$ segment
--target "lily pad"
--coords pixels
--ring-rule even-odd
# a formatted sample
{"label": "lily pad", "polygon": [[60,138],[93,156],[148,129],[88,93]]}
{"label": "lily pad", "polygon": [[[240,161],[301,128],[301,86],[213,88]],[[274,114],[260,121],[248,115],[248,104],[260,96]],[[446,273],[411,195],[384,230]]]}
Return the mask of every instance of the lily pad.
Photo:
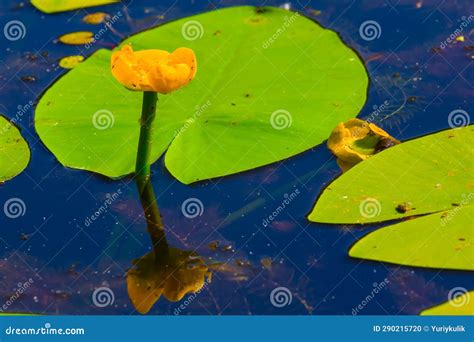
{"label": "lily pad", "polygon": [[432,214],[377,230],[361,239],[350,250],[348,254],[352,257],[393,263],[403,265],[434,268],[466,270],[474,271],[474,236],[472,226],[474,219],[474,206],[468,205],[445,211]]}
{"label": "lily pad", "polygon": [[119,0],[31,0],[32,5],[41,11],[45,13],[53,13],[66,11],[78,9],[83,8],[103,5],[115,3],[119,2]]}
{"label": "lily pad", "polygon": [[446,302],[431,308],[425,310],[420,313],[420,315],[427,316],[433,316],[437,315],[450,316],[458,315],[463,316],[474,316],[474,291],[469,291],[471,292],[466,292],[461,295],[454,298]]}
{"label": "lily pad", "polygon": [[28,145],[21,135],[18,129],[4,117],[0,116],[0,184],[16,176],[26,168],[30,158],[30,151]]}
{"label": "lily pad", "polygon": [[451,209],[462,201],[462,195],[472,193],[474,187],[473,170],[474,166],[473,157],[474,129],[472,125],[464,128],[447,130],[402,143],[375,155],[354,167],[330,184],[322,194],[308,218],[312,222],[349,224],[378,222]]}
{"label": "lily pad", "polygon": [[[165,163],[167,168],[177,179],[186,184],[205,179],[228,175],[248,170],[290,157],[323,142],[336,124],[357,115],[365,101],[368,82],[366,70],[357,55],[341,41],[337,34],[300,15],[278,8],[258,9],[247,6],[223,9],[175,21],[132,37],[123,43],[133,45],[134,50],[147,49],[161,49],[172,51],[181,46],[191,47],[197,54],[198,71],[195,79],[186,87],[170,95],[160,96],[154,133],[154,139],[150,162],[155,162],[166,150]],[[37,108],[35,120],[38,133],[42,140],[63,165],[93,171],[114,178],[133,172],[138,141],[141,94],[126,90],[113,79],[110,70],[110,50],[101,50],[66,74],[45,93]],[[102,125],[92,119],[99,117],[103,119]]]}

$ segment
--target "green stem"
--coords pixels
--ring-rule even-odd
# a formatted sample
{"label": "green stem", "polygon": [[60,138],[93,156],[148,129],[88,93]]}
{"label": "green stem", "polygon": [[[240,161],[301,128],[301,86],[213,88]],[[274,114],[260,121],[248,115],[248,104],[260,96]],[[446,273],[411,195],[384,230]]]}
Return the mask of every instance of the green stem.
{"label": "green stem", "polygon": [[166,257],[168,253],[168,245],[166,239],[164,227],[161,218],[153,188],[150,179],[150,169],[149,158],[152,142],[152,138],[153,122],[156,115],[157,93],[153,92],[144,92],[143,98],[142,113],[140,124],[141,126],[137,156],[135,172],[137,187],[147,223],[148,232],[152,242],[156,260]]}
{"label": "green stem", "polygon": [[141,178],[147,180],[150,178],[150,169],[149,158],[152,140],[152,131],[153,125],[152,125],[156,115],[156,107],[158,99],[156,92],[144,92],[143,96],[142,113],[140,121],[141,128],[140,133],[137,155],[135,172],[137,178]]}

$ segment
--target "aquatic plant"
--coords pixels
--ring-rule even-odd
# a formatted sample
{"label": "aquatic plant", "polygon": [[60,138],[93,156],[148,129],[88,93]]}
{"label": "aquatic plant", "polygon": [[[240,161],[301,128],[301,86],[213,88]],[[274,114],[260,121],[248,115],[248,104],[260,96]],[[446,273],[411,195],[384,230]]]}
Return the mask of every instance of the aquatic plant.
{"label": "aquatic plant", "polygon": [[110,4],[119,2],[119,0],[84,0],[80,1],[74,0],[31,0],[31,4],[43,12],[48,13],[54,13],[73,10],[88,7]]}
{"label": "aquatic plant", "polygon": [[[179,46],[186,46],[194,50],[199,60],[200,70],[194,81],[181,91],[162,98],[159,104],[160,115],[156,118],[150,162],[154,162],[163,155],[166,168],[181,182],[187,184],[206,179],[234,174],[288,158],[315,146],[326,140],[332,129],[339,123],[357,115],[365,102],[368,83],[367,73],[357,54],[345,45],[335,33],[296,13],[270,7],[263,10],[248,6],[222,9],[175,21],[136,35],[124,41],[122,46],[131,45],[138,50],[161,48],[171,52]],[[133,172],[139,135],[134,114],[141,101],[140,96],[116,85],[108,69],[112,51],[101,49],[58,80],[41,98],[35,114],[35,126],[41,139],[63,165],[96,172],[112,178],[122,177]],[[303,55],[295,48],[295,44],[307,47]],[[71,115],[63,115],[73,108]],[[191,36],[194,28],[198,34]]]}
{"label": "aquatic plant", "polygon": [[0,184],[14,177],[23,171],[26,167],[30,158],[30,151],[27,143],[21,135],[19,130],[15,127],[12,120],[8,121],[5,117],[0,116]]}
{"label": "aquatic plant", "polygon": [[473,156],[474,130],[473,125],[440,132],[402,143],[384,151],[358,164],[333,182],[325,189],[308,217],[309,221],[325,223],[360,224],[379,222],[398,219],[412,218],[375,231],[356,243],[349,252],[350,256],[359,258],[389,262],[412,266],[467,270],[474,270],[472,259],[474,251],[474,237],[472,227],[472,218],[474,214],[473,199]]}

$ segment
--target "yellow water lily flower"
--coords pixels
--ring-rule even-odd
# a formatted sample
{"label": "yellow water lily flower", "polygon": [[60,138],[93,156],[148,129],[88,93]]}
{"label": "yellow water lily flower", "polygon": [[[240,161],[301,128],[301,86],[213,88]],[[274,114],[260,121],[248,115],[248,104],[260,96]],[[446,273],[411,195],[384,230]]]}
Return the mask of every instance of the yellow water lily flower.
{"label": "yellow water lily flower", "polygon": [[125,45],[121,50],[113,53],[111,59],[111,70],[113,75],[122,85],[131,90],[166,94],[176,90],[188,84],[195,76],[197,69],[197,63],[195,54],[192,49],[182,47],[177,49],[172,53],[162,50],[143,50],[134,52],[130,45]]}
{"label": "yellow water lily flower", "polygon": [[401,142],[392,137],[385,131],[374,124],[358,119],[352,119],[339,124],[332,132],[327,142],[328,147],[337,158],[337,163],[344,172],[358,163],[367,159],[373,155],[387,148],[400,143]]}

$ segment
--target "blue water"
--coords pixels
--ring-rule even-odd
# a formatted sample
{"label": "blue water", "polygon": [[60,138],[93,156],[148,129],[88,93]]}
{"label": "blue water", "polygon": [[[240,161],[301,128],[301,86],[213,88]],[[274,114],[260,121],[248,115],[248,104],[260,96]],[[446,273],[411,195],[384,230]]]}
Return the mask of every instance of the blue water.
{"label": "blue water", "polygon": [[[179,183],[164,169],[162,159],[153,165],[153,183],[171,246],[185,250],[195,250],[209,262],[226,262],[226,270],[214,271],[212,281],[180,314],[351,314],[373,289],[373,284],[389,279],[388,285],[366,304],[359,314],[417,314],[423,309],[446,300],[450,289],[457,286],[474,289],[472,275],[466,272],[404,267],[348,258],[347,251],[359,238],[383,225],[357,226],[336,226],[309,223],[306,218],[320,192],[340,173],[334,159],[325,146],[321,145],[287,160],[244,173],[187,186]],[[0,186],[0,204],[13,197],[22,199],[26,206],[25,215],[14,220],[0,214],[0,302],[10,297],[20,282],[34,280],[26,292],[5,311],[51,314],[135,314],[126,292],[125,274],[134,260],[151,250],[134,183],[127,179],[112,181],[88,172],[63,168],[40,141],[33,125],[34,107],[23,114],[18,124],[30,146],[32,155],[29,165],[22,174]],[[376,122],[398,139],[405,140],[448,128],[448,115],[452,110],[461,108],[468,111],[473,92],[472,50],[467,28],[464,43],[451,44],[445,49],[434,51],[474,9],[471,1],[417,1],[390,1],[321,1],[291,3],[292,8],[336,31],[347,44],[357,51],[366,63],[371,81],[367,103],[358,117],[369,118],[375,107],[387,104]],[[249,4],[262,5],[262,1],[132,1],[126,11],[121,4],[51,15],[42,14],[26,2],[4,0],[0,4],[0,23],[2,27],[11,20],[21,20],[26,26],[26,37],[12,43],[0,35],[0,112],[10,119],[16,115],[18,107],[37,102],[41,94],[66,71],[57,65],[61,57],[78,54],[89,55],[99,48],[110,48],[120,42],[121,38],[171,20],[210,10],[215,7]],[[102,27],[81,23],[82,16],[97,10],[128,13],[114,27],[118,34],[109,31],[90,49],[59,44],[55,40],[59,35],[80,30],[98,30]],[[203,215],[193,219],[184,218],[180,208],[183,201],[191,197],[199,198],[204,206]],[[280,205],[285,196],[298,189],[300,194],[271,226],[264,227],[263,220]],[[364,41],[359,34],[359,27],[365,20],[376,20],[381,26],[381,37],[372,41]],[[102,286],[109,287],[114,293],[114,303],[102,309],[92,303],[93,290]],[[271,304],[270,292],[277,287],[286,287],[292,292],[292,304],[279,308]],[[120,189],[122,193],[109,210],[87,227],[84,219],[99,209],[107,197]],[[173,314],[180,303],[172,303],[161,297],[150,314]],[[230,245],[230,251],[212,250],[208,245],[216,240],[221,246]],[[265,5],[281,6],[281,1],[264,1]],[[398,109],[404,102],[404,107],[394,115],[384,120],[385,116]],[[35,81],[25,81],[24,76],[35,76]]]}

